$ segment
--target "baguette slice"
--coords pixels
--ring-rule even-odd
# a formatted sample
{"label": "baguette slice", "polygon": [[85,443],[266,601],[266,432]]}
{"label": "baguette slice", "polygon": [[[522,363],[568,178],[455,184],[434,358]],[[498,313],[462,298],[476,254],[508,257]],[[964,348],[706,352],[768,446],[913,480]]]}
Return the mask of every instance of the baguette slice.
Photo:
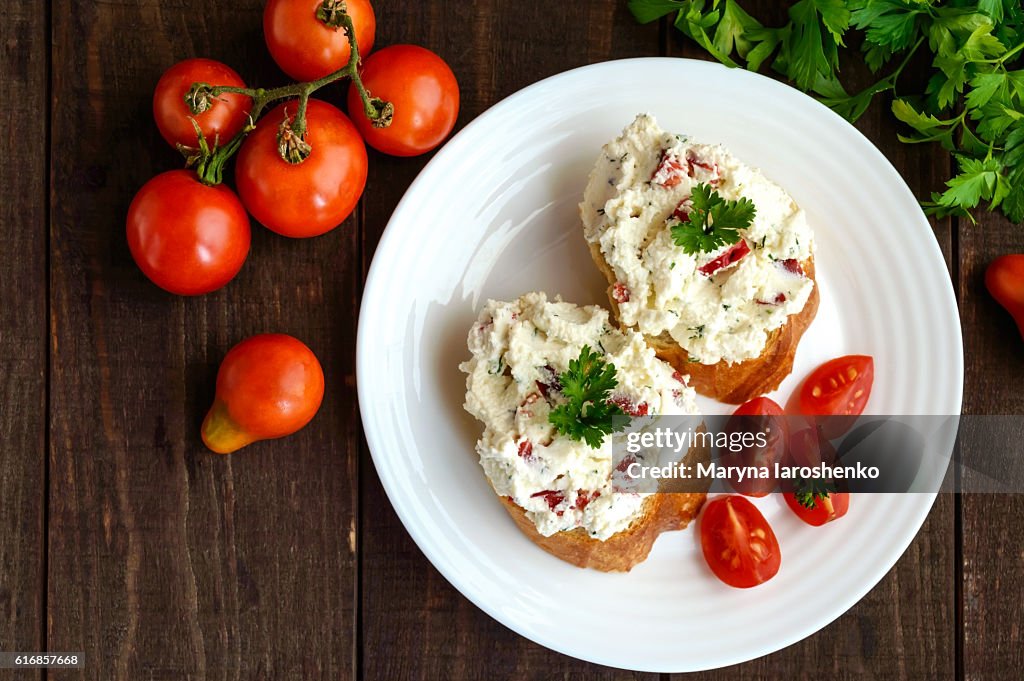
{"label": "baguette slice", "polygon": [[[698,393],[726,403],[738,404],[775,390],[792,371],[793,362],[799,342],[816,315],[819,303],[819,288],[815,279],[814,256],[801,263],[804,273],[816,284],[801,312],[789,316],[785,324],[769,333],[764,347],[759,357],[735,363],[723,361],[713,364],[690,363],[688,353],[666,332],[656,337],[645,335],[645,340],[656,352],[657,356],[685,375],[689,375],[689,383]],[[614,271],[605,259],[597,242],[589,244],[592,258],[609,283],[607,291],[610,306],[615,317],[619,320],[619,311],[612,289],[617,280]]]}
{"label": "baguette slice", "polygon": [[523,509],[508,497],[499,497],[502,503],[518,527],[530,540],[549,553],[560,559],[582,568],[590,568],[607,572],[625,572],[646,559],[656,539],[662,532],[684,529],[699,511],[706,497],[706,493],[659,493],[650,495],[644,502],[642,514],[626,529],[603,541],[592,538],[582,529],[560,532],[547,537],[540,534]]}
{"label": "baguette slice", "polygon": [[[549,536],[542,535],[523,509],[509,497],[499,495],[499,499],[518,527],[530,540],[555,557],[582,568],[590,568],[606,572],[626,572],[646,559],[655,541],[662,532],[685,529],[698,514],[707,496],[710,480],[704,479],[685,480],[664,479],[659,486],[659,492],[645,497],[641,512],[629,527],[602,541],[591,537],[581,528],[559,532]],[[698,462],[706,464],[710,461],[710,449],[703,446],[693,446],[682,461],[692,466]]]}

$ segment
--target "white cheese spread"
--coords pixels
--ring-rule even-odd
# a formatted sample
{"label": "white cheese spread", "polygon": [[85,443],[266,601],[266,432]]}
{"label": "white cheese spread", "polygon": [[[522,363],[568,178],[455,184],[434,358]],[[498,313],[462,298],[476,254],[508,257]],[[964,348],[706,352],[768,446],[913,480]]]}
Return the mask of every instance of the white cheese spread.
{"label": "white cheese spread", "polygon": [[[641,114],[614,140],[606,145],[591,174],[580,209],[588,242],[597,244],[618,280],[612,287],[621,323],[654,337],[666,332],[696,361],[706,364],[738,362],[760,356],[770,332],[804,308],[815,284],[800,267],[814,252],[813,234],[802,211],[785,191],[764,176],[760,170],[745,165],[720,145],[700,144],[662,130],[651,115]],[[742,242],[707,253],[688,254],[672,240],[671,229],[687,211],[687,201],[697,183],[708,184],[725,200],[750,199],[757,209],[750,227],[741,231]]]}
{"label": "white cheese spread", "polygon": [[616,367],[617,386],[609,398],[631,415],[697,414],[694,391],[671,366],[657,359],[638,332],[617,330],[609,321],[609,312],[598,306],[577,306],[558,299],[549,302],[544,292],[529,293],[512,302],[488,301],[467,336],[471,359],[459,366],[468,375],[465,408],[486,426],[477,447],[481,465],[498,495],[509,497],[524,510],[543,536],[580,527],[601,541],[628,527],[640,513],[644,496],[611,491],[612,436],[607,436],[597,449],[558,433],[547,417],[552,409],[565,402],[558,379],[586,345]]}

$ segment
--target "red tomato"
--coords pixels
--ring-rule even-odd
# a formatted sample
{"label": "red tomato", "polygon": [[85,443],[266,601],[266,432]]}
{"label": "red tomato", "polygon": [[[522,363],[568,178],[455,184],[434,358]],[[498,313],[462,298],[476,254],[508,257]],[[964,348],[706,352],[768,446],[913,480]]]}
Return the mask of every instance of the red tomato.
{"label": "red tomato", "polygon": [[201,434],[205,445],[216,453],[229,453],[256,441],[282,437],[296,432],[312,420],[321,405],[324,392],[324,377],[321,366],[313,352],[299,340],[285,334],[260,334],[242,341],[227,353],[218,371],[215,400],[203,423]]}
{"label": "red tomato", "polygon": [[700,531],[703,554],[709,566],[716,576],[728,585],[739,588],[749,588],[768,581],[778,572],[781,561],[781,553],[777,539],[771,527],[757,508],[743,496],[719,496],[707,502],[702,513]]}
{"label": "red tomato", "polygon": [[[754,435],[764,431],[766,443],[764,448],[755,443],[739,452],[728,451],[721,456],[723,465],[734,467],[767,467],[770,473],[774,474],[774,464],[783,460],[786,450],[788,437],[787,426],[782,408],[770,398],[758,397],[740,405],[726,424],[726,431],[732,436],[733,432]],[[730,485],[738,492],[747,496],[762,497],[772,491],[777,484],[773,474],[766,478],[755,478],[745,477],[741,482],[729,478]]]}
{"label": "red tomato", "polygon": [[988,267],[985,274],[985,284],[990,293],[1013,317],[1022,336],[1024,336],[1024,254],[1012,254],[996,258]]}
{"label": "red tomato", "polygon": [[225,185],[209,186],[201,183],[195,173],[189,170],[175,170],[160,174],[148,181],[137,193],[130,206],[127,219],[127,238],[132,257],[147,277],[163,289],[180,295],[197,295],[207,293],[222,287],[239,272],[247,256],[250,243],[250,228],[248,215],[235,193]]}
{"label": "red tomato", "polygon": [[194,118],[211,148],[217,140],[222,146],[240,132],[247,121],[251,100],[245,95],[226,93],[210,100],[210,107],[203,113],[193,114],[184,98],[194,83],[199,82],[215,85],[245,87],[245,83],[235,71],[223,63],[209,59],[195,58],[179,62],[166,71],[157,83],[153,100],[153,112],[158,129],[165,140],[173,147],[179,144],[194,148],[198,146],[198,138],[190,118]]}
{"label": "red tomato", "polygon": [[[263,22],[264,35],[268,49],[277,65],[295,81],[313,81],[335,72],[347,65],[350,57],[350,45],[344,29],[329,27],[317,17],[317,10],[324,4],[323,0],[269,0],[265,7]],[[346,0],[347,11],[352,20],[360,56],[364,58],[371,52],[374,43],[376,23],[374,12],[369,0]]]}
{"label": "red tomato", "polygon": [[396,45],[382,49],[367,59],[360,72],[363,83],[372,96],[381,98],[395,105],[392,123],[387,128],[375,128],[367,117],[356,87],[350,86],[348,97],[348,110],[360,132],[371,147],[393,156],[415,156],[434,149],[447,137],[454,127],[459,111],[459,89],[455,76],[449,67],[439,56],[424,48],[412,45]]}
{"label": "red tomato", "polygon": [[[785,492],[784,497],[788,505],[800,519],[812,526],[820,526],[844,516],[848,511],[850,500],[850,494],[843,492],[829,492],[823,495],[804,494],[799,497],[791,492]],[[809,502],[810,506],[804,505]]]}
{"label": "red tomato", "polygon": [[278,150],[278,132],[285,115],[293,116],[298,103],[291,101],[280,105],[264,116],[242,145],[236,163],[236,184],[243,204],[256,219],[274,232],[291,237],[309,237],[322,234],[338,226],[351,214],[365,187],[368,167],[365,145],[349,119],[338,109],[322,101],[310,99],[308,103],[305,141],[311,145],[311,152],[303,162],[293,164],[282,159]]}
{"label": "red tomato", "polygon": [[799,396],[799,411],[806,416],[826,415],[826,418],[816,420],[828,439],[834,439],[844,434],[854,425],[857,416],[863,413],[872,389],[874,369],[872,357],[863,355],[848,355],[831,360],[821,365],[811,373],[802,386]]}

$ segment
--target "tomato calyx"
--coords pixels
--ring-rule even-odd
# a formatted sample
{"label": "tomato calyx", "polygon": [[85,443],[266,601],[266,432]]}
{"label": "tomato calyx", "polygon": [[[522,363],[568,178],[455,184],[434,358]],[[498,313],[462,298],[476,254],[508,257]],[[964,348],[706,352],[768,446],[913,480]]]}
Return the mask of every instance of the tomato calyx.
{"label": "tomato calyx", "polygon": [[[347,15],[347,8],[345,0],[323,0],[316,12],[316,18],[328,27],[336,30],[344,27],[343,17]],[[352,40],[352,34],[349,32],[349,39]]]}
{"label": "tomato calyx", "polygon": [[286,109],[284,118],[278,129],[277,139],[278,145],[278,153],[284,161],[293,164],[301,163],[308,157],[312,150],[311,146],[304,138],[305,118],[303,110],[302,115],[302,125],[299,129],[299,120],[294,125]]}

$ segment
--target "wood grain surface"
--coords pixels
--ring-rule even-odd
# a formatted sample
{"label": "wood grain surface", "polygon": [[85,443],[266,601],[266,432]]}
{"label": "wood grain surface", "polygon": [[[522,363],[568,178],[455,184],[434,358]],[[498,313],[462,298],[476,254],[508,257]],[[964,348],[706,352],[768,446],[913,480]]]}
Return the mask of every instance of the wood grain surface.
{"label": "wood grain surface", "polygon": [[[29,0],[17,0],[0,4],[0,100],[4,103],[0,184],[3,189],[0,204],[0,650],[39,650],[44,647],[45,595],[47,384],[47,171],[48,53],[32,47],[47,45],[47,15]],[[41,678],[40,672],[25,672],[20,678]]]}
{"label": "wood grain surface", "polygon": [[[375,247],[394,206],[429,157],[397,160],[371,151],[368,188],[356,213],[337,230],[314,240],[285,240],[254,224],[251,257],[236,280],[216,294],[185,299],[160,292],[134,266],[124,239],[124,218],[133,193],[151,176],[180,165],[151,122],[151,91],[163,69],[188,56],[207,56],[230,63],[252,84],[277,85],[286,81],[265,52],[261,24],[263,0],[71,1],[50,12],[40,3],[16,0],[0,4],[0,54],[5,130],[0,182],[0,650],[85,651],[85,669],[0,673],[0,679],[174,680],[669,679],[591,665],[560,655],[516,635],[469,603],[423,557],[391,509],[361,438],[355,392],[354,349],[360,291]],[[838,621],[798,644],[747,664],[694,676],[700,679],[1018,679],[1024,666],[1024,532],[1021,495],[941,495],[914,543],[881,583]],[[410,41],[431,48],[449,61],[461,84],[460,128],[500,99],[542,78],[587,63],[634,56],[703,56],[665,23],[640,27],[619,0],[574,3],[424,0],[414,3],[376,2],[378,47]],[[324,405],[312,425],[288,439],[255,444],[238,456],[219,457],[204,450],[198,434],[220,360],[231,346],[252,333],[290,332],[318,353],[328,380]],[[1024,413],[1024,399],[1016,384],[1024,369],[1024,352],[1010,318],[984,293],[982,270],[996,254],[1024,251],[1024,232],[1000,217],[983,215],[978,225],[932,221],[960,301],[966,351],[965,413]],[[876,105],[857,125],[893,163],[918,197],[940,188],[951,159],[937,147],[902,145],[887,108]],[[777,2],[760,0],[743,5],[762,18],[785,11]],[[342,103],[344,86],[331,86],[323,98]],[[862,65],[849,63],[843,72],[866,80]]]}

